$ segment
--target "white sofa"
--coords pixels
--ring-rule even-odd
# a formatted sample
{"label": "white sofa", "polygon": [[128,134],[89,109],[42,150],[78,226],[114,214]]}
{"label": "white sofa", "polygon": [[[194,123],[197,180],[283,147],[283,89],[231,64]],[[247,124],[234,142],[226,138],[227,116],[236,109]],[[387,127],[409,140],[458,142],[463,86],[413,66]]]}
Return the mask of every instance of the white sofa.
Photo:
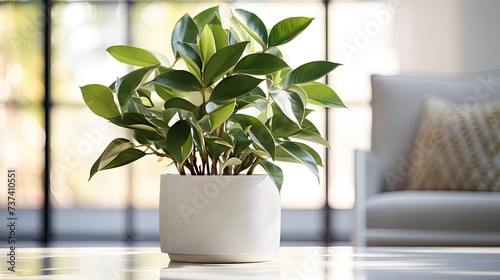
{"label": "white sofa", "polygon": [[[440,191],[414,190],[403,190],[405,185],[405,173],[417,130],[422,105],[426,96],[430,94],[444,97],[459,103],[488,102],[500,100],[500,69],[448,77],[388,76],[372,75],[372,109],[373,114],[371,151],[363,151],[359,150],[355,152],[355,193],[354,221],[351,239],[355,246],[375,245],[380,246],[435,246],[489,246],[500,245],[500,192]],[[500,160],[500,149],[497,154]]]}

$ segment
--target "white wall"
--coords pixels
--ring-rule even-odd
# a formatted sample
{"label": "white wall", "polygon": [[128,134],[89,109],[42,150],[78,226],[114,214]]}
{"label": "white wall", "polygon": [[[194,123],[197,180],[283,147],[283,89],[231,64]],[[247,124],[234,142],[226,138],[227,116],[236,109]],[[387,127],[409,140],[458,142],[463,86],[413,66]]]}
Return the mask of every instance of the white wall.
{"label": "white wall", "polygon": [[500,0],[401,0],[402,10],[395,18],[395,43],[400,59],[400,68],[402,73],[434,73],[438,74],[477,71],[495,68],[500,68],[500,15]]}

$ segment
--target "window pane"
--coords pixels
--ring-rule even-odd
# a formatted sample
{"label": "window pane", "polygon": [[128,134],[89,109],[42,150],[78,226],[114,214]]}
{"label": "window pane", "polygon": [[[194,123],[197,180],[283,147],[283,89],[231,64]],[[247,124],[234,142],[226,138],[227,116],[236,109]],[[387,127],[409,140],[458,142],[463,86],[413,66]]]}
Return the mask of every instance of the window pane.
{"label": "window pane", "polygon": [[41,32],[43,24],[43,12],[40,5],[30,3],[0,4],[0,103],[5,102],[42,102],[44,91],[43,80],[43,35]]}
{"label": "window pane", "polygon": [[368,104],[359,106],[352,106],[347,109],[329,110],[330,123],[332,128],[329,132],[330,136],[329,138],[333,148],[330,151],[330,164],[329,168],[330,180],[330,189],[328,201],[332,208],[345,209],[353,208],[354,200],[354,149],[361,149],[367,150],[370,148],[371,116],[371,107]]}
{"label": "window pane", "polygon": [[56,107],[52,111],[52,145],[51,187],[53,198],[52,202],[55,207],[68,208],[79,207],[116,208],[125,208],[130,179],[127,167],[98,172],[92,179],[88,181],[90,168],[108,144],[115,138],[126,137],[125,130],[117,127],[105,120],[96,116],[87,108]]}
{"label": "window pane", "polygon": [[334,2],[329,7],[330,27],[329,57],[334,61],[344,64],[334,71],[330,80],[332,86],[345,102],[348,109],[336,109],[330,110],[330,137],[333,147],[330,153],[331,164],[329,172],[332,176],[328,201],[332,208],[352,208],[354,201],[354,149],[370,149],[371,119],[371,109],[369,104],[371,96],[370,74],[393,74],[399,72],[399,62],[393,43],[393,32],[394,8],[390,2]]}
{"label": "window pane", "polygon": [[109,85],[126,71],[126,66],[112,58],[105,50],[110,46],[125,43],[126,11],[126,4],[93,4],[85,2],[67,4],[55,4],[52,13],[53,26],[52,39],[52,63],[53,101],[59,102],[83,103],[79,86],[94,83]]}
{"label": "window pane", "polygon": [[[40,208],[43,203],[43,170],[45,135],[43,125],[43,118],[42,109],[38,107],[15,108],[3,107],[0,103],[0,169],[2,181],[0,184],[5,184],[3,178],[6,178],[7,169],[13,168],[17,170],[16,203],[16,207],[21,208]],[[0,206],[6,206],[6,197],[3,193],[0,197]]]}

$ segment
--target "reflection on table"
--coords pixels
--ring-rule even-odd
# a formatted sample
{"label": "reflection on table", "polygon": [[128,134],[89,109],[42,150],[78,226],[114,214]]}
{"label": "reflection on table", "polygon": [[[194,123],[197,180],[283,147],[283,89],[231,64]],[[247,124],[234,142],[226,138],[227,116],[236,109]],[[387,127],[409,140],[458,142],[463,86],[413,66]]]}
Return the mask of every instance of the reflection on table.
{"label": "reflection on table", "polygon": [[108,280],[191,279],[258,279],[285,279],[289,280],[306,279],[340,279],[344,280],[361,279],[365,280],[384,279],[500,279],[500,248],[364,248],[342,247],[282,247],[270,262],[239,264],[198,264],[170,262],[168,255],[161,253],[158,247],[100,247],[96,248],[80,247],[76,248],[16,248],[16,272],[7,271],[9,265],[5,254],[0,255],[0,279],[104,279]]}

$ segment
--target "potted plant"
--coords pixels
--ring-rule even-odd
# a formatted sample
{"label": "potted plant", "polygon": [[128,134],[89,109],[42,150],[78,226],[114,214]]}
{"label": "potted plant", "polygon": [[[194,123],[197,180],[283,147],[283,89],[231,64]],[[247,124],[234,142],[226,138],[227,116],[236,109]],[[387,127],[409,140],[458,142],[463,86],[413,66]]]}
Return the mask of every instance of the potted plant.
{"label": "potted plant", "polygon": [[[322,165],[321,157],[308,143],[330,146],[307,116],[313,111],[308,104],[329,107],[345,107],[342,101],[328,85],[316,81],[340,65],[327,61],[313,61],[292,69],[283,58],[279,46],[289,42],[306,29],[313,19],[305,17],[290,17],[279,22],[269,30],[256,14],[245,10],[214,6],[193,17],[186,14],[177,23],[173,29],[171,41],[174,59],[172,64],[162,55],[132,46],[112,46],[106,50],[119,61],[136,68],[108,86],[92,84],[81,87],[83,98],[90,110],[114,124],[129,129],[134,140],[119,138],[112,141],[91,168],[89,179],[99,171],[126,165],[147,155],[154,155],[167,160],[177,168],[179,175],[162,175],[160,190],[160,239],[162,251],[168,253],[172,260],[202,262],[240,262],[268,260],[278,250],[280,234],[280,204],[279,191],[283,182],[283,173],[274,161],[302,163],[319,178],[318,166]],[[253,175],[259,165],[267,174]]]}

